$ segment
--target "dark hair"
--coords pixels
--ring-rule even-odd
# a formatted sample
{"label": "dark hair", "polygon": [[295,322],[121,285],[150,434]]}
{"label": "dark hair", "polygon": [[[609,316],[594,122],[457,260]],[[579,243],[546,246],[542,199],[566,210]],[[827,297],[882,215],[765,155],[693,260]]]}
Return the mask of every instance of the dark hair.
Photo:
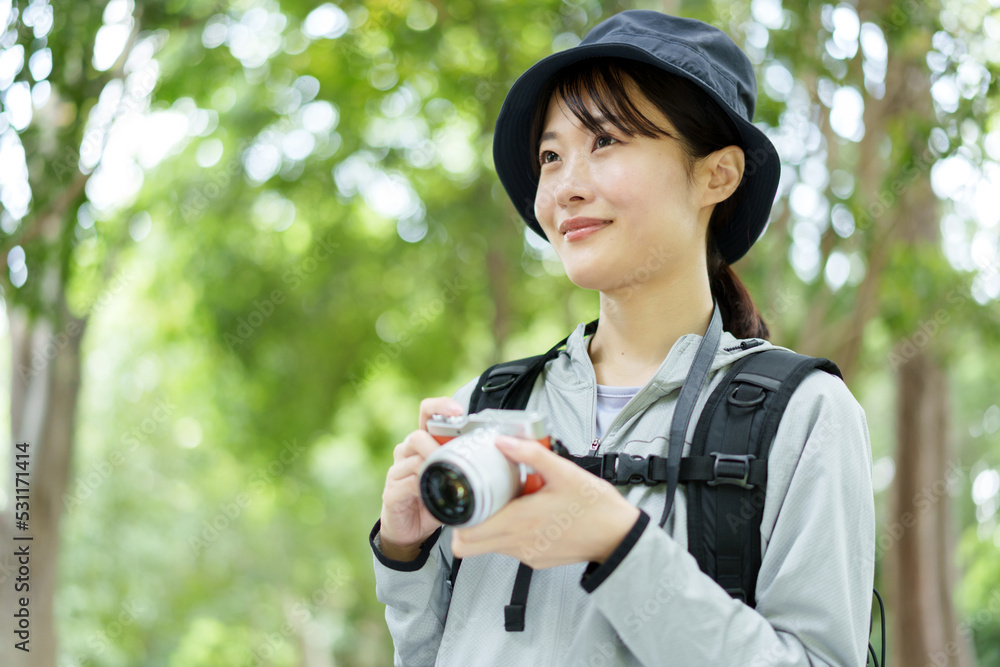
{"label": "dark hair", "polygon": [[[679,135],[677,139],[688,156],[687,175],[691,179],[697,161],[726,146],[743,144],[735,125],[718,104],[691,81],[642,62],[616,58],[594,58],[580,61],[560,71],[550,80],[540,96],[534,115],[532,129],[532,155],[537,156],[545,116],[550,98],[554,93],[563,98],[574,115],[587,129],[596,134],[601,131],[601,122],[590,113],[585,98],[590,98],[605,119],[629,137],[639,135],[649,137],[672,136],[669,132],[655,125],[638,110],[630,96],[630,83],[671,122]],[[745,190],[745,180],[741,182],[732,195],[715,206],[710,219],[706,247],[710,288],[720,307],[724,328],[738,338],[769,338],[769,330],[746,288],[716,247],[715,238],[728,225]],[[540,169],[538,159],[532,159],[532,168],[537,179]]]}

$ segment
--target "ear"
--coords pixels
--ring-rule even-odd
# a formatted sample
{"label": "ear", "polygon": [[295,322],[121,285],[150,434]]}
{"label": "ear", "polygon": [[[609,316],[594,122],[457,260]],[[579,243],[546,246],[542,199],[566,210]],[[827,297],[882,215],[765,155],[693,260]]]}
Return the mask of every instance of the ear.
{"label": "ear", "polygon": [[735,192],[741,181],[745,166],[745,158],[743,150],[739,146],[732,145],[718,150],[706,157],[702,162],[704,184],[702,206],[710,206],[725,200]]}

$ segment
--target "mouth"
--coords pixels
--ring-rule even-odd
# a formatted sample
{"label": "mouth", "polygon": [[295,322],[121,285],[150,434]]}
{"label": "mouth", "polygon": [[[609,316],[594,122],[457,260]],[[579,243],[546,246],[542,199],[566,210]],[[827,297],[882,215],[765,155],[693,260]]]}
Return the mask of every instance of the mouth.
{"label": "mouth", "polygon": [[583,239],[604,228],[613,223],[611,220],[605,220],[594,218],[588,218],[579,217],[569,219],[560,224],[560,231],[566,241],[574,241]]}

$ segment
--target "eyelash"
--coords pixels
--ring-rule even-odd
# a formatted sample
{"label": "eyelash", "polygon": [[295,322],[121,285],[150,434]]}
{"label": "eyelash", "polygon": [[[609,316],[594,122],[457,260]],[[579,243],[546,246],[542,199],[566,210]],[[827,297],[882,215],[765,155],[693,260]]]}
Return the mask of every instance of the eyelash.
{"label": "eyelash", "polygon": [[[550,154],[558,155],[552,151],[545,150],[540,152],[539,157],[539,162],[542,166],[549,163],[545,161],[546,156]],[[602,139],[608,139],[615,143],[620,143],[617,139],[609,134],[600,134],[595,137],[595,144]]]}

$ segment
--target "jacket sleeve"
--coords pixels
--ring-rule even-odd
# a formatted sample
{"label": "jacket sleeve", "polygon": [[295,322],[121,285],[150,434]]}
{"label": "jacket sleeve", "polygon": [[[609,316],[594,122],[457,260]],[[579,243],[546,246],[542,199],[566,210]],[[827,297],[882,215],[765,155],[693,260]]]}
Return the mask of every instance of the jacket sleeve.
{"label": "jacket sleeve", "polygon": [[[449,577],[452,563],[451,544],[451,528],[441,527],[422,544],[420,553],[414,561],[402,562],[387,558],[382,552],[379,537],[380,521],[376,521],[369,537],[373,555],[377,599],[386,606],[386,620],[394,645],[394,664],[410,666],[434,665],[443,633],[451,596]],[[453,399],[467,406],[477,378],[464,385],[454,394]]]}
{"label": "jacket sleeve", "polygon": [[818,370],[807,377],[793,395],[779,425],[769,459],[767,490],[762,526],[762,565],[758,576],[756,609],[730,597],[715,581],[701,571],[694,557],[644,513],[607,562],[588,566],[580,583],[632,653],[647,665],[661,664],[667,654],[672,664],[772,666],[865,664],[874,580],[875,530],[871,449],[864,411],[841,380]]}

